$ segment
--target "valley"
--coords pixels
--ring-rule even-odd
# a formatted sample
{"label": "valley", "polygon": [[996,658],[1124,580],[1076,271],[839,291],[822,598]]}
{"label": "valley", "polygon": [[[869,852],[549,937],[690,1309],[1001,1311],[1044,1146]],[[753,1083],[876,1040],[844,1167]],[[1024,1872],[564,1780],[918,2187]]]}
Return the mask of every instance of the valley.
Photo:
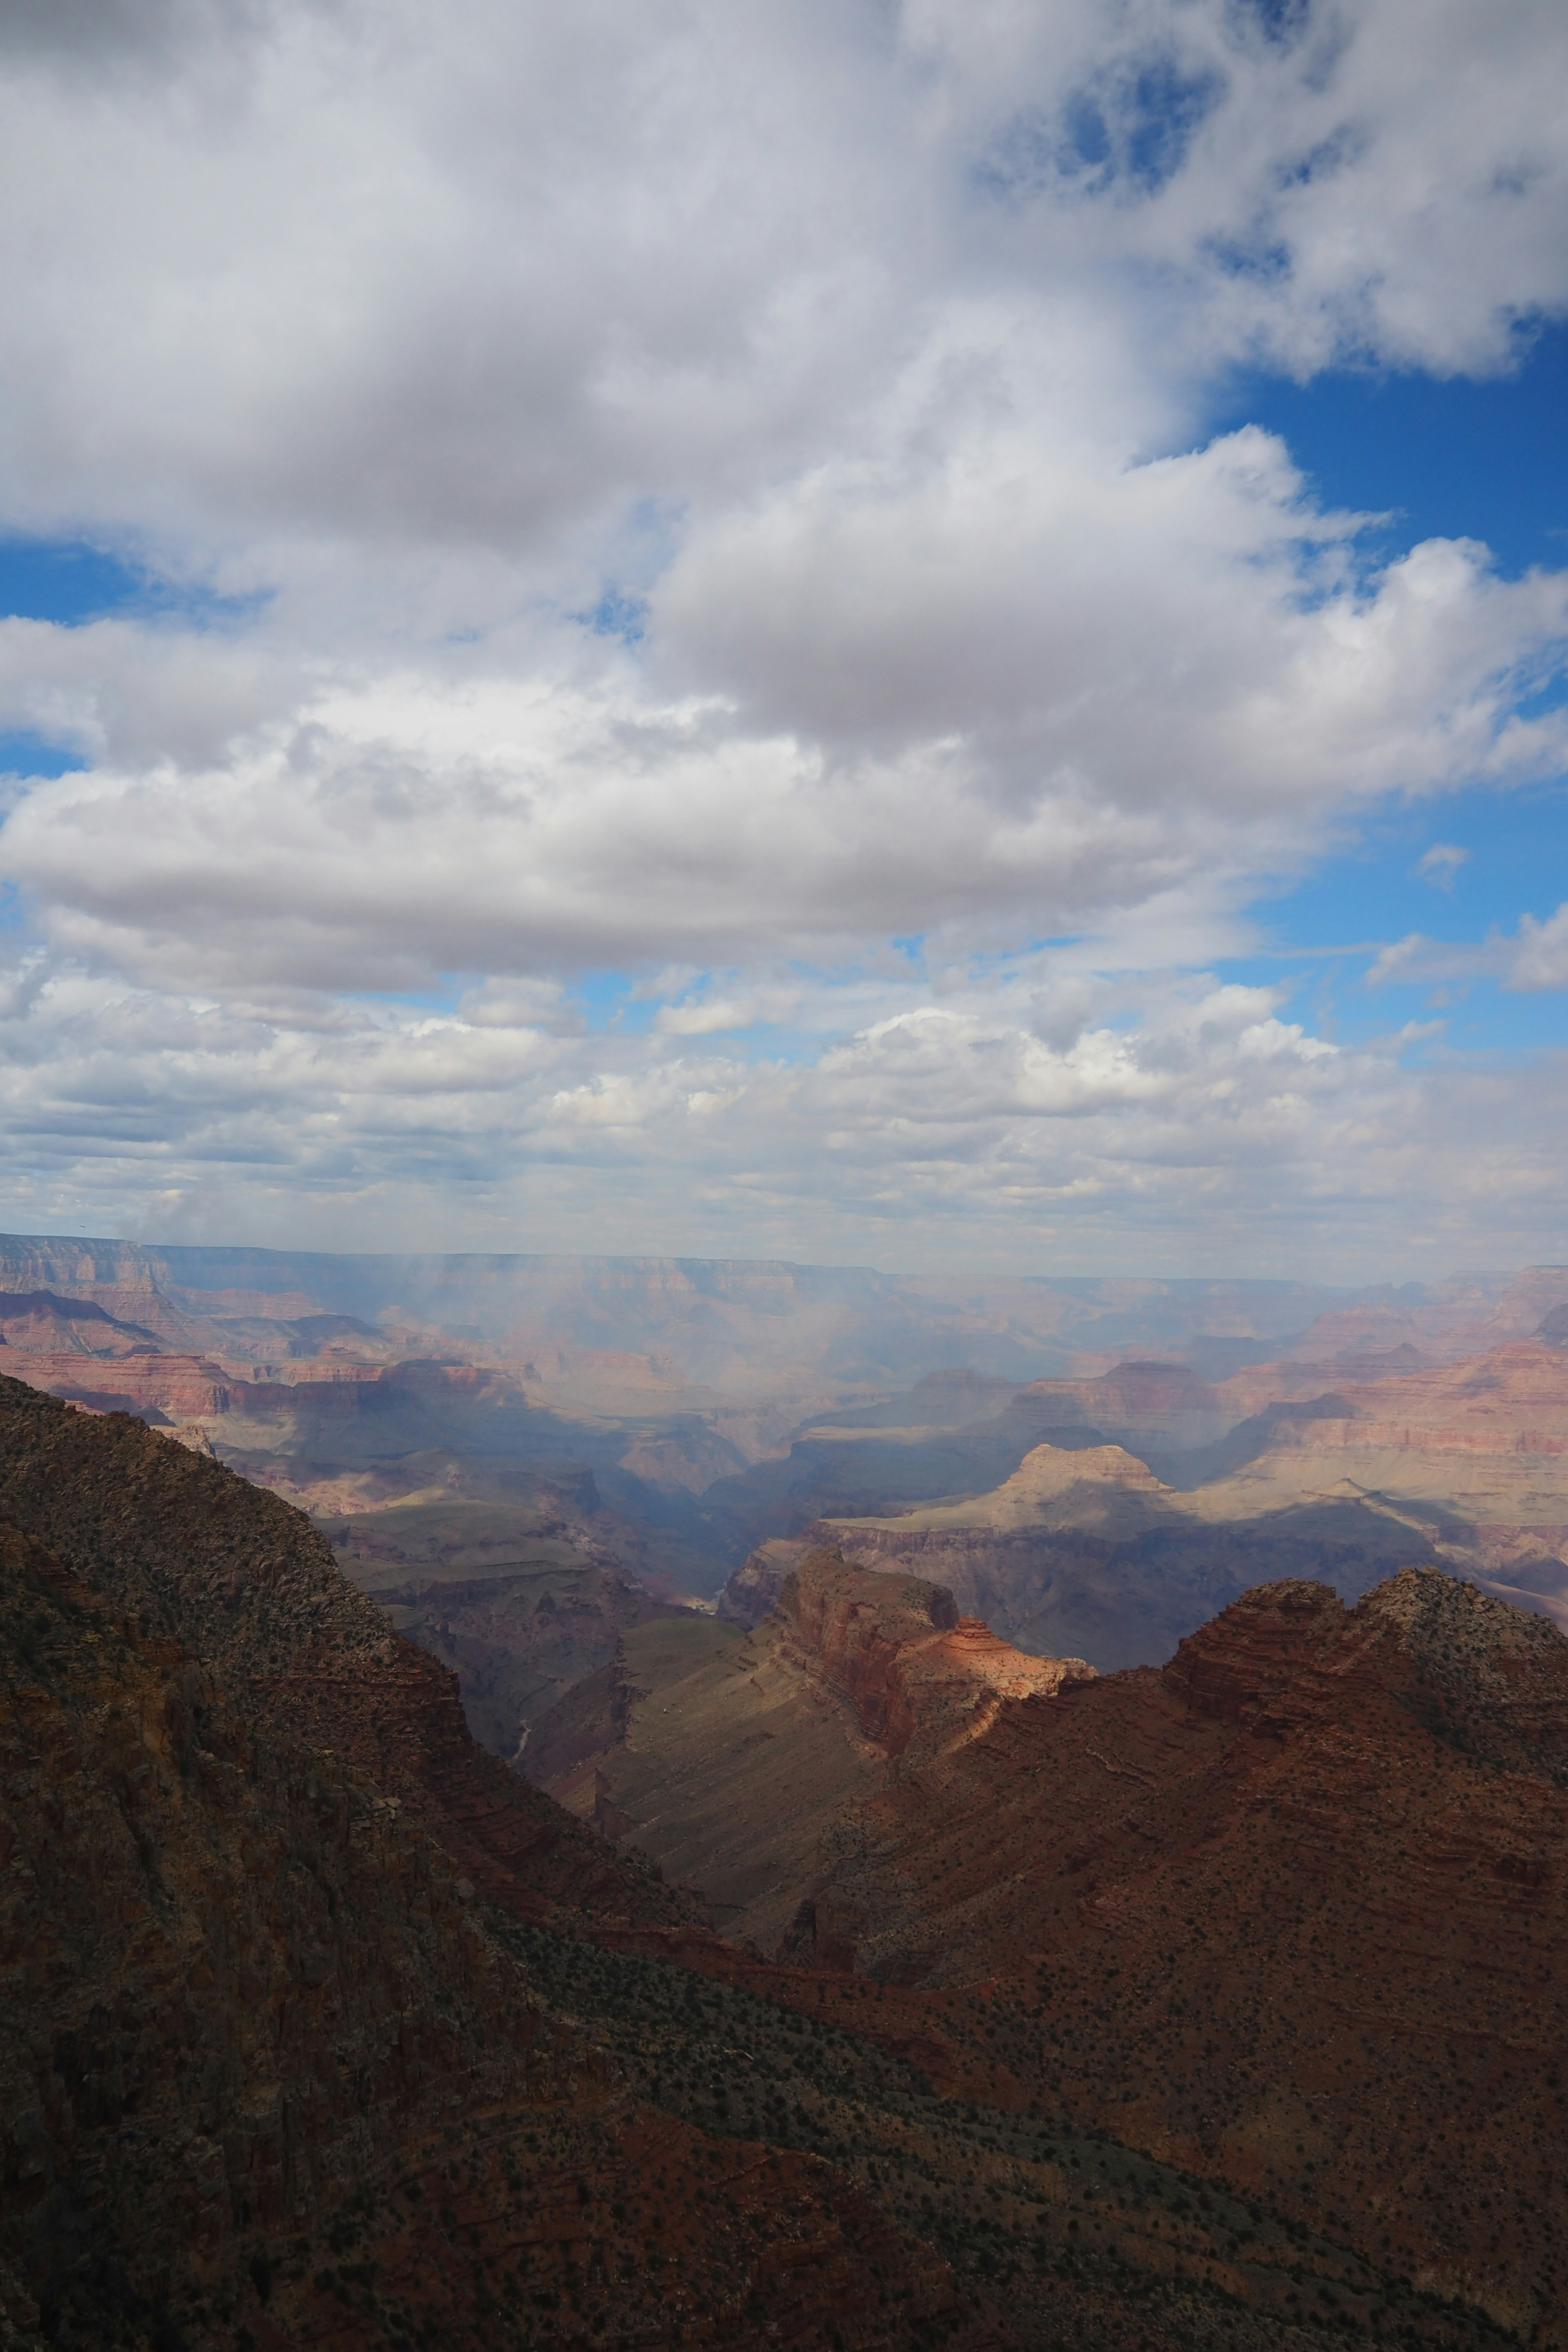
{"label": "valley", "polygon": [[6,1767],[0,2343],[236,2352],[483,2343],[1028,2347],[1302,2347],[1331,2332],[1410,2343],[1568,2345],[1563,1850],[1568,1801],[1568,1272],[1551,1268],[1419,1297],[1305,1299],[1268,1286],[1076,1286],[952,1302],[813,1269],[289,1260],[7,1243],[0,1427]]}
{"label": "valley", "polygon": [[752,1551],[774,1540],[841,1539],[857,1559],[928,1573],[1022,1647],[1084,1655],[1102,1670],[1163,1660],[1184,1634],[1249,1584],[1272,1575],[1323,1573],[1350,1599],[1399,1565],[1435,1561],[1548,1613],[1568,1605],[1568,1491],[1560,1474],[1568,1440],[1567,1268],[1356,1295],[1278,1283],[991,1282],[945,1295],[861,1270],[700,1261],[347,1257],[0,1237],[0,1332],[10,1373],[91,1411],[128,1410],[312,1513],[351,1577],[458,1673],[479,1736],[510,1759],[572,1680],[609,1663],[631,1585],[666,1605],[712,1605]]}

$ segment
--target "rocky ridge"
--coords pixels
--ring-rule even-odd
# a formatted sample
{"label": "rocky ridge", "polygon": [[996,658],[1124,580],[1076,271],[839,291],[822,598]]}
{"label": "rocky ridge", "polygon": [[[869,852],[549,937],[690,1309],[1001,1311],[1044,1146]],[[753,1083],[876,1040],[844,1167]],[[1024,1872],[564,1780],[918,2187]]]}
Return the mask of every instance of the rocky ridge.
{"label": "rocky ridge", "polygon": [[[651,1932],[685,1910],[655,1878],[484,1759],[463,1731],[450,1676],[388,1633],[297,1513],[131,1421],[89,1419],[9,1382],[0,1388],[0,1477],[16,1517],[52,1523],[70,1567],[15,1526],[0,1533],[0,2341],[133,2352],[354,2352],[416,2342],[508,2347],[634,2336],[640,2346],[749,2345],[826,2342],[831,2328],[866,2352],[938,2339],[1003,2352],[1007,2333],[976,2316],[942,2263],[815,2153],[721,2144],[664,2102],[641,2100],[602,2035],[552,2005],[514,1937],[525,1919]],[[666,2207],[681,2215],[681,2259],[671,2262]]]}
{"label": "rocky ridge", "polygon": [[1568,2009],[1555,1958],[1568,1932],[1567,1643],[1552,1626],[1439,1574],[1406,1570],[1348,1611],[1325,1586],[1289,1580],[1252,1591],[1184,1642],[1164,1671],[1135,1670],[1003,1706],[985,1737],[879,1787],[826,1871],[815,1899],[831,1907],[843,1965],[916,1986],[950,2019],[939,1989],[987,1985],[985,2049],[1023,2095],[1216,2179],[1248,2186],[1431,2287],[1478,2301],[1532,2342],[1568,2342],[1568,2283],[1556,2252],[1568,2239],[1568,2177],[1562,2165]]}
{"label": "rocky ridge", "polygon": [[679,1900],[633,1863],[620,1862],[471,1739],[454,1675],[435,1658],[389,1631],[382,1611],[342,1578],[329,1546],[298,1510],[124,1415],[92,1419],[8,1381],[0,1384],[0,1517],[68,1560],[83,1580],[153,1633],[188,1646],[260,1726],[277,1725],[375,1776],[378,1787],[405,1801],[489,1898],[534,1906],[557,1903],[673,1921],[683,1915]]}

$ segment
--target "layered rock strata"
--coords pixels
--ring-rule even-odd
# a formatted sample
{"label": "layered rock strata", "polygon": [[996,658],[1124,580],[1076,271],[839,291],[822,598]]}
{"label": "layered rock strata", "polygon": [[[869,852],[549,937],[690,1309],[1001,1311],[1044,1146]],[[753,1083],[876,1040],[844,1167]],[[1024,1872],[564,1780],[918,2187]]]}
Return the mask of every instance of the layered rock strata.
{"label": "layered rock strata", "polygon": [[1081,1661],[1026,1656],[957,1610],[950,1592],[913,1578],[870,1575],[824,1547],[786,1570],[773,1612],[752,1632],[703,1619],[628,1631],[612,1664],[569,1693],[546,1719],[525,1760],[545,1786],[615,1837],[656,1857],[668,1877],[691,1885],[724,1928],[771,1950],[791,1928],[818,1874],[824,1841],[832,1842],[846,1809],[867,1800],[888,1775],[982,1736],[1002,1705],[1033,1693],[1046,1698],[1093,1671]]}
{"label": "layered rock strata", "polygon": [[1437,2293],[1473,2298],[1534,2343],[1568,2342],[1568,1995],[1559,1961],[1568,1940],[1568,1644],[1552,1625],[1442,1575],[1406,1570],[1347,1611],[1325,1586],[1291,1580],[1258,1588],[1185,1641],[1164,1671],[1137,1670],[1002,1706],[985,1736],[886,1780],[862,1806],[816,1892],[832,1912],[839,1950],[858,1970],[914,1986],[959,2047],[1001,2069],[996,2093],[1058,2106],[1126,2140],[1280,2201]]}

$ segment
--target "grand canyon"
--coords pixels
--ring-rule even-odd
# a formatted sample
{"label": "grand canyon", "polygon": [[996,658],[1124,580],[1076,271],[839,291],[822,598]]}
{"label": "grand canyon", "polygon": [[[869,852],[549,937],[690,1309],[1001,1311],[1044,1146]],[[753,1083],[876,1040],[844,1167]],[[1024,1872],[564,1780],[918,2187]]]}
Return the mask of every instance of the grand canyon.
{"label": "grand canyon", "polygon": [[1020,1282],[948,1292],[859,1272],[754,1262],[332,1257],[25,1238],[0,1240],[0,1601],[5,1624],[0,2344],[238,2352],[426,2346],[1305,2347],[1329,2335],[1406,2344],[1568,2346],[1568,1267],[1360,1293],[1260,1283]]}

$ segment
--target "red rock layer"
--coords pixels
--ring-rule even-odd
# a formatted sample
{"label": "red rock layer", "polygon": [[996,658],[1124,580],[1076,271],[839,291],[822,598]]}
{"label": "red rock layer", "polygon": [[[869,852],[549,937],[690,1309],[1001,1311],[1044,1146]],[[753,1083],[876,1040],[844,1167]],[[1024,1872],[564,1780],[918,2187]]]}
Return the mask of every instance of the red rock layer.
{"label": "red rock layer", "polygon": [[931,2017],[976,2062],[998,2068],[994,2094],[1056,2103],[1140,2146],[1331,2221],[1369,2255],[1485,2305],[1535,2342],[1568,2343],[1568,1990],[1560,1963],[1568,1937],[1568,1643],[1550,1626],[1441,1576],[1407,1570],[1347,1612],[1327,1588],[1295,1582],[1259,1588],[1186,1641],[1163,1674],[1142,1669],[1003,1706],[985,1736],[888,1782],[822,1890],[838,1919],[857,1922],[856,1966],[928,1986]]}
{"label": "red rock layer", "polygon": [[1029,1657],[1003,1641],[978,1619],[960,1616],[951,1592],[914,1578],[864,1570],[847,1562],[836,1546],[813,1551],[783,1580],[775,1617],[788,1632],[803,1674],[819,1680],[852,1707],[862,1733],[892,1758],[902,1757],[915,1744],[931,1754],[983,1728],[1004,1699],[1053,1696],[1068,1683],[1094,1678],[1083,1660]]}

